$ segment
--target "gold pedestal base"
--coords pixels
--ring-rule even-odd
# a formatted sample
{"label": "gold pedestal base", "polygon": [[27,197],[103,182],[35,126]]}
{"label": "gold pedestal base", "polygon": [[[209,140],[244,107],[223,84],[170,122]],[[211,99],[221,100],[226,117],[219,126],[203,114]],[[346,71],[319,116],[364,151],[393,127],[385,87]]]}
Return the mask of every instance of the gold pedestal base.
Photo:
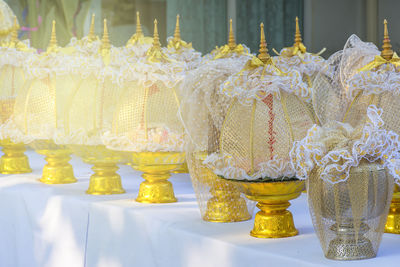
{"label": "gold pedestal base", "polygon": [[298,197],[304,189],[304,181],[297,181],[271,182],[254,182],[240,181],[234,182],[239,184],[248,198],[258,202],[257,207],[261,210],[255,215],[254,227],[250,234],[252,236],[260,238],[280,238],[294,236],[298,234],[298,230],[295,228],[292,214],[287,209],[290,205],[289,201]]}
{"label": "gold pedestal base", "polygon": [[293,217],[290,211],[286,210],[290,205],[289,201],[284,201],[281,203],[272,203],[260,202],[256,205],[261,211],[258,212],[255,217],[254,226],[253,230],[250,233],[251,236],[261,238],[278,238],[289,237],[297,235],[298,231],[294,225]]}
{"label": "gold pedestal base", "polygon": [[28,173],[33,172],[29,165],[29,161],[27,156],[23,153],[27,150],[26,149],[24,144],[16,144],[9,141],[0,142],[3,147],[2,152],[3,150],[4,154],[0,159],[0,174],[17,174]]}
{"label": "gold pedestal base", "polygon": [[122,194],[126,191],[122,188],[121,177],[115,172],[119,169],[117,165],[112,163],[105,163],[95,163],[92,169],[94,173],[90,178],[89,187],[86,194],[99,195]]}
{"label": "gold pedestal base", "polygon": [[392,201],[390,205],[389,213],[387,217],[387,219],[385,227],[385,233],[400,234],[400,192],[395,192],[393,195]]}
{"label": "gold pedestal base", "polygon": [[[220,183],[216,182],[215,186],[209,190],[213,196],[213,197],[207,201],[207,209],[203,217],[203,220],[213,222],[234,222],[250,220],[251,216],[248,211],[246,201],[241,197],[239,192],[235,191],[234,190],[233,186],[224,186],[224,190],[221,186],[217,186],[221,184]],[[232,187],[230,191],[228,187]]]}
{"label": "gold pedestal base", "polygon": [[65,149],[58,149],[56,150],[42,150],[38,151],[39,154],[43,154],[46,156],[45,159],[47,163],[44,167],[42,172],[42,176],[39,180],[40,182],[48,184],[64,184],[73,183],[78,180],[74,177],[72,165],[68,163],[70,159],[70,151]]}
{"label": "gold pedestal base", "polygon": [[179,168],[185,159],[185,154],[178,152],[140,152],[138,153],[133,153],[132,162],[132,167],[137,170],[143,172],[142,176],[146,181],[141,183],[136,201],[143,203],[168,203],[177,202],[174,193],[172,185],[168,180],[171,172]]}

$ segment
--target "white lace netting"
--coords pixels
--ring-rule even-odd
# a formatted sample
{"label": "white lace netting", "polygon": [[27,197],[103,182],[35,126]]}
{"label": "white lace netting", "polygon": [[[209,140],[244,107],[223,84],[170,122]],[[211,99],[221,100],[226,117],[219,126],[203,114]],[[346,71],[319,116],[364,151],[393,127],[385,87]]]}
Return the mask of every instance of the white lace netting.
{"label": "white lace netting", "polygon": [[[223,120],[223,115],[228,107],[231,99],[227,97],[219,92],[219,86],[225,82],[228,77],[240,71],[251,55],[243,55],[239,56],[235,56],[203,62],[198,68],[185,73],[185,78],[179,87],[179,93],[181,101],[180,113],[187,135],[195,145],[196,143],[198,148],[205,147],[208,138],[207,134],[200,133],[201,136],[195,133],[198,129],[202,127],[203,120],[199,120],[196,118],[202,118],[206,119],[208,116],[212,116],[213,123],[217,129],[221,128]],[[216,106],[218,104],[221,113],[218,112]]]}
{"label": "white lace netting", "polygon": [[[282,72],[272,64],[264,64],[266,65],[254,68],[246,67],[238,73],[229,77],[225,83],[221,85],[221,91],[230,97],[237,97],[241,103],[250,105],[254,99],[262,99],[265,95],[272,94],[280,100],[280,90],[284,91],[288,93],[292,93],[304,99],[311,100],[311,95],[308,89],[308,85],[303,81],[301,73],[294,69],[288,72]],[[251,60],[245,65],[247,66],[250,64]]]}
{"label": "white lace netting", "polygon": [[361,41],[356,35],[352,35],[348,40],[343,51],[342,61],[340,66],[341,70],[340,74],[343,83],[346,89],[346,94],[349,99],[352,99],[361,91],[364,95],[377,94],[387,91],[397,94],[399,93],[400,79],[400,68],[390,63],[384,63],[377,67],[370,70],[360,71],[361,68],[374,60],[378,56],[379,58],[380,52],[374,44]]}
{"label": "white lace netting", "polygon": [[348,180],[350,169],[355,166],[358,166],[361,160],[365,159],[371,162],[382,161],[385,166],[392,170],[394,164],[392,159],[396,158],[400,147],[400,142],[399,137],[396,133],[382,129],[384,123],[381,118],[382,110],[373,105],[368,107],[367,114],[369,121],[364,125],[354,128],[348,124],[332,121],[322,126],[314,125],[308,132],[306,137],[300,141],[295,141],[292,149],[290,153],[291,162],[296,172],[296,176],[300,179],[307,179],[315,166],[322,167],[321,179],[334,184]]}

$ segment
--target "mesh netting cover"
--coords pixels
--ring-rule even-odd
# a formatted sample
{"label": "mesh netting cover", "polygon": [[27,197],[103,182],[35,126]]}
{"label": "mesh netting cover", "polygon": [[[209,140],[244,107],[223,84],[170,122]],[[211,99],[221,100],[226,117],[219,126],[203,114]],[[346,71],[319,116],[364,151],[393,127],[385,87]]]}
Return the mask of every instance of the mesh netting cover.
{"label": "mesh netting cover", "polygon": [[199,206],[202,218],[206,220],[217,221],[238,221],[249,219],[255,206],[254,202],[247,200],[239,191],[237,186],[232,183],[218,178],[211,169],[202,163],[209,154],[218,151],[214,138],[219,135],[214,132],[221,128],[222,123],[230,102],[230,98],[221,93],[219,87],[230,76],[240,71],[251,56],[242,45],[240,50],[235,43],[231,48],[227,45],[222,47],[228,47],[228,51],[219,48],[204,57],[202,63],[195,69],[186,73],[185,79],[180,88],[181,103],[180,112],[186,131],[186,157],[193,186]]}
{"label": "mesh netting cover", "polygon": [[294,177],[294,171],[290,165],[289,154],[293,141],[304,137],[308,128],[313,124],[313,116],[301,98],[308,94],[309,90],[308,85],[303,82],[302,76],[297,70],[293,69],[289,72],[284,72],[276,67],[274,59],[267,54],[265,39],[262,33],[259,57],[252,57],[238,73],[231,76],[220,86],[221,93],[228,97],[229,103],[225,113],[221,112],[217,109],[210,112],[218,115],[222,114],[224,118],[219,118],[220,123],[218,128],[211,133],[212,146],[215,150],[210,152],[204,163],[211,168],[216,174],[228,179],[247,180],[264,180],[290,178]]}
{"label": "mesh netting cover", "polygon": [[156,26],[153,45],[147,52],[146,57],[140,59],[134,64],[127,64],[121,71],[124,82],[121,94],[118,99],[113,118],[113,122],[111,131],[106,132],[103,138],[104,143],[111,149],[124,151],[139,152],[184,152],[184,129],[178,115],[179,100],[177,92],[178,85],[183,79],[183,71],[186,67],[184,62],[179,62],[169,58],[162,50],[159,41]]}

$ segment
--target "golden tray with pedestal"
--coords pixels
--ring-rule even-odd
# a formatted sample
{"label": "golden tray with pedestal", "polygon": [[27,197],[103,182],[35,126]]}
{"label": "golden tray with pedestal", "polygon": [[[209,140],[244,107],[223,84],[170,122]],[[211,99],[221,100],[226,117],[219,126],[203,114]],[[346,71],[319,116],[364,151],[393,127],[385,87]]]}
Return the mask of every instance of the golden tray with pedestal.
{"label": "golden tray with pedestal", "polygon": [[31,145],[35,150],[39,154],[45,155],[45,159],[48,163],[43,167],[42,176],[39,180],[40,182],[48,184],[64,184],[73,183],[77,181],[74,175],[72,166],[69,162],[71,153],[71,150],[67,146],[63,145],[59,145],[55,144],[52,140],[35,140]]}
{"label": "golden tray with pedestal", "polygon": [[83,162],[93,165],[92,169],[95,173],[90,177],[89,188],[85,193],[95,195],[102,195],[119,194],[126,193],[122,186],[120,175],[115,172],[119,169],[117,164],[121,162],[122,154],[117,151],[109,150],[103,145],[68,145],[75,154],[82,158]]}
{"label": "golden tray with pedestal", "polygon": [[390,206],[389,212],[385,226],[385,233],[400,234],[400,189],[399,185],[395,184],[395,187]]}
{"label": "golden tray with pedestal", "polygon": [[171,176],[171,172],[181,167],[185,160],[185,152],[132,152],[131,165],[133,169],[143,172],[142,177],[145,181],[140,184],[139,192],[136,201],[143,203],[169,203],[176,202],[177,200],[174,194],[172,183],[168,181],[169,177]]}
{"label": "golden tray with pedestal", "polygon": [[287,209],[290,205],[289,201],[298,197],[305,188],[305,182],[300,180],[282,181],[271,181],[267,182],[259,181],[237,181],[230,180],[232,183],[240,186],[242,192],[250,199],[257,202],[257,207],[261,210],[255,215],[254,227],[250,234],[251,236],[259,238],[278,238],[289,237],[297,235],[298,231],[295,227],[292,214]]}
{"label": "golden tray with pedestal", "polygon": [[4,154],[0,159],[0,173],[5,174],[16,174],[29,173],[33,171],[30,167],[28,157],[23,153],[27,150],[23,143],[15,143],[7,139],[5,140],[0,140],[0,144],[3,148],[2,150]]}

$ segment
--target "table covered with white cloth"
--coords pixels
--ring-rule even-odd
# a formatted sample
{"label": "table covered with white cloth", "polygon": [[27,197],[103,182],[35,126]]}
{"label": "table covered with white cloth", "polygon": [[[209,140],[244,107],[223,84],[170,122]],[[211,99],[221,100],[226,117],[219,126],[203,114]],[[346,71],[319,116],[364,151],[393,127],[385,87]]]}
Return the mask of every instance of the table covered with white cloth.
{"label": "table covered with white cloth", "polygon": [[300,234],[296,237],[277,239],[258,239],[248,235],[253,225],[253,220],[235,223],[212,223],[201,220],[200,214],[188,174],[174,174],[170,180],[173,184],[179,202],[170,204],[142,204],[134,201],[142,178],[139,172],[134,171],[128,166],[121,166],[119,171],[126,194],[107,196],[95,196],[85,194],[91,173],[90,167],[74,157],[71,162],[74,167],[75,175],[79,181],[73,184],[59,185],[47,185],[39,182],[41,169],[45,163],[42,156],[31,151],[27,153],[34,173],[17,175],[0,175],[0,267],[7,267],[95,267],[170,266],[174,267],[243,266],[360,266],[394,266],[400,263],[400,235],[384,234],[377,257],[369,260],[346,262],[333,261],[325,258],[313,229],[307,205],[307,198],[305,194],[292,202],[291,211]]}

